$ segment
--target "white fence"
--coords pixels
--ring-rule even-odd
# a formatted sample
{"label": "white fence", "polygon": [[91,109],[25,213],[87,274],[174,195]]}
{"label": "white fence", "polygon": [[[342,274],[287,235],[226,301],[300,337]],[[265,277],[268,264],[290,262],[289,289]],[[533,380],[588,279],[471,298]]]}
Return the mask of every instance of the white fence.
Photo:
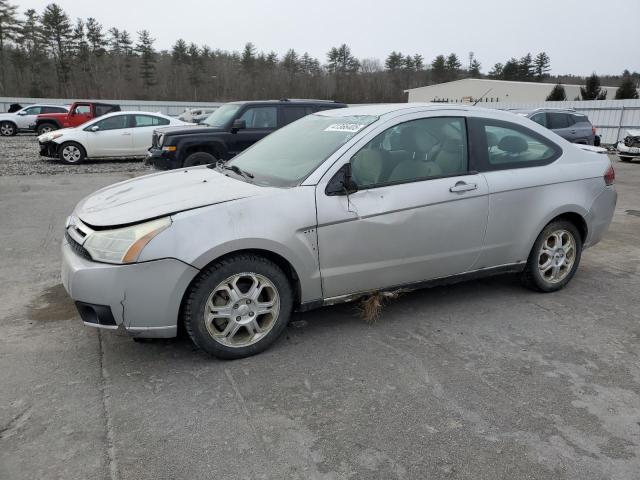
{"label": "white fence", "polygon": [[186,102],[164,101],[121,100],[62,99],[58,98],[39,98],[17,97],[13,98],[9,97],[0,97],[0,112],[6,112],[11,104],[16,103],[25,106],[36,103],[42,103],[60,105],[69,105],[76,101],[95,101],[120,105],[123,110],[134,110],[163,113],[169,115],[176,116],[182,113],[185,109],[189,108],[218,106],[223,103],[217,102]]}
{"label": "white fence", "polygon": [[587,115],[601,137],[601,142],[608,145],[615,144],[620,139],[624,137],[624,130],[630,128],[640,129],[640,100],[599,100],[597,101],[576,101],[515,103],[503,102],[481,102],[477,105],[486,108],[508,109],[515,108],[572,108]]}

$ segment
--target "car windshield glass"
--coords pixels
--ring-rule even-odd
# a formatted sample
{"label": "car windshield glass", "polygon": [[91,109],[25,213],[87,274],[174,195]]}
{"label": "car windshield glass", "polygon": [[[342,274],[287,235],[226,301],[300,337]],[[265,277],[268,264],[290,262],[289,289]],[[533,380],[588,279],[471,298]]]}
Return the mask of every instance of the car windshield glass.
{"label": "car windshield glass", "polygon": [[271,134],[230,161],[228,165],[237,167],[255,177],[251,180],[256,184],[279,187],[290,187],[296,185],[311,173],[333,153],[364,128],[377,120],[377,116],[356,116],[336,117],[315,114],[307,116]]}
{"label": "car windshield glass", "polygon": [[209,126],[214,127],[222,127],[228,123],[228,122],[235,114],[241,107],[241,105],[235,104],[228,104],[222,106],[215,111],[204,120],[203,123]]}

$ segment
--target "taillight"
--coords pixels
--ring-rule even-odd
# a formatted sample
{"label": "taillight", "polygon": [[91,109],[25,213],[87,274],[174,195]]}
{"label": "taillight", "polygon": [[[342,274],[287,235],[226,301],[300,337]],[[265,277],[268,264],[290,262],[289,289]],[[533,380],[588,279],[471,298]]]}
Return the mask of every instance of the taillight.
{"label": "taillight", "polygon": [[592,132],[595,136],[596,134],[596,129],[593,125],[592,127]]}
{"label": "taillight", "polygon": [[605,171],[604,178],[605,184],[608,186],[614,184],[615,180],[615,172],[613,166],[614,165],[610,165],[606,172]]}

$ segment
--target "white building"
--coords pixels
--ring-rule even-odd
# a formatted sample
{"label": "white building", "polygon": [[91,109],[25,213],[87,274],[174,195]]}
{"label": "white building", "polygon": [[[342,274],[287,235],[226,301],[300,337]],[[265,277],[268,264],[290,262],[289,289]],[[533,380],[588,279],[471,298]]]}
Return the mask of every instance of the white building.
{"label": "white building", "polygon": [[[486,103],[497,102],[540,102],[545,101],[555,84],[551,83],[508,81],[485,79],[473,79],[469,78],[460,80],[405,90],[408,95],[408,102],[438,102],[471,103],[482,97],[481,101]],[[580,97],[580,85],[571,85],[563,84],[566,94],[566,98],[570,101]],[[607,92],[607,99],[614,99],[616,87],[600,87]]]}

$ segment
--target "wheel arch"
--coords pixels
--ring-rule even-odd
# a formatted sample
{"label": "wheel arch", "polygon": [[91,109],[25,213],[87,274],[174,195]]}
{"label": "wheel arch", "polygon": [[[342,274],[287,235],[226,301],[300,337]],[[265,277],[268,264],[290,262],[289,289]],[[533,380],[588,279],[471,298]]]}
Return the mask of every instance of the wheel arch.
{"label": "wheel arch", "polygon": [[183,153],[183,162],[190,155],[194,153],[202,152],[210,154],[217,158],[219,161],[224,155],[225,147],[222,143],[218,141],[212,142],[188,142],[184,145],[182,149]]}
{"label": "wheel arch", "polygon": [[65,144],[73,144],[77,146],[82,150],[84,157],[85,158],[89,158],[88,153],[86,148],[83,144],[76,140],[72,140],[70,139],[59,143],[57,147],[57,152],[59,153]]}
{"label": "wheel arch", "polygon": [[48,123],[55,125],[58,129],[62,128],[60,123],[57,119],[49,118],[44,118],[40,119],[36,119],[36,129],[41,125],[47,123]]}
{"label": "wheel arch", "polygon": [[586,217],[588,213],[585,209],[577,205],[571,205],[556,210],[547,216],[536,226],[528,243],[528,249],[525,254],[528,256],[535,243],[536,240],[540,234],[549,223],[558,220],[565,220],[570,222],[576,226],[581,236],[582,244],[586,241],[589,232]]}
{"label": "wheel arch", "polygon": [[[201,271],[207,268],[211,265],[224,259],[239,255],[253,254],[270,260],[282,269],[290,283],[292,289],[294,300],[294,310],[301,304],[301,297],[302,287],[298,273],[296,269],[290,261],[282,255],[271,250],[260,248],[243,248],[224,253],[211,260],[200,269]],[[199,272],[192,279],[183,293],[178,316],[178,326],[182,329],[183,315],[183,311],[187,297],[193,285],[199,277]]]}

